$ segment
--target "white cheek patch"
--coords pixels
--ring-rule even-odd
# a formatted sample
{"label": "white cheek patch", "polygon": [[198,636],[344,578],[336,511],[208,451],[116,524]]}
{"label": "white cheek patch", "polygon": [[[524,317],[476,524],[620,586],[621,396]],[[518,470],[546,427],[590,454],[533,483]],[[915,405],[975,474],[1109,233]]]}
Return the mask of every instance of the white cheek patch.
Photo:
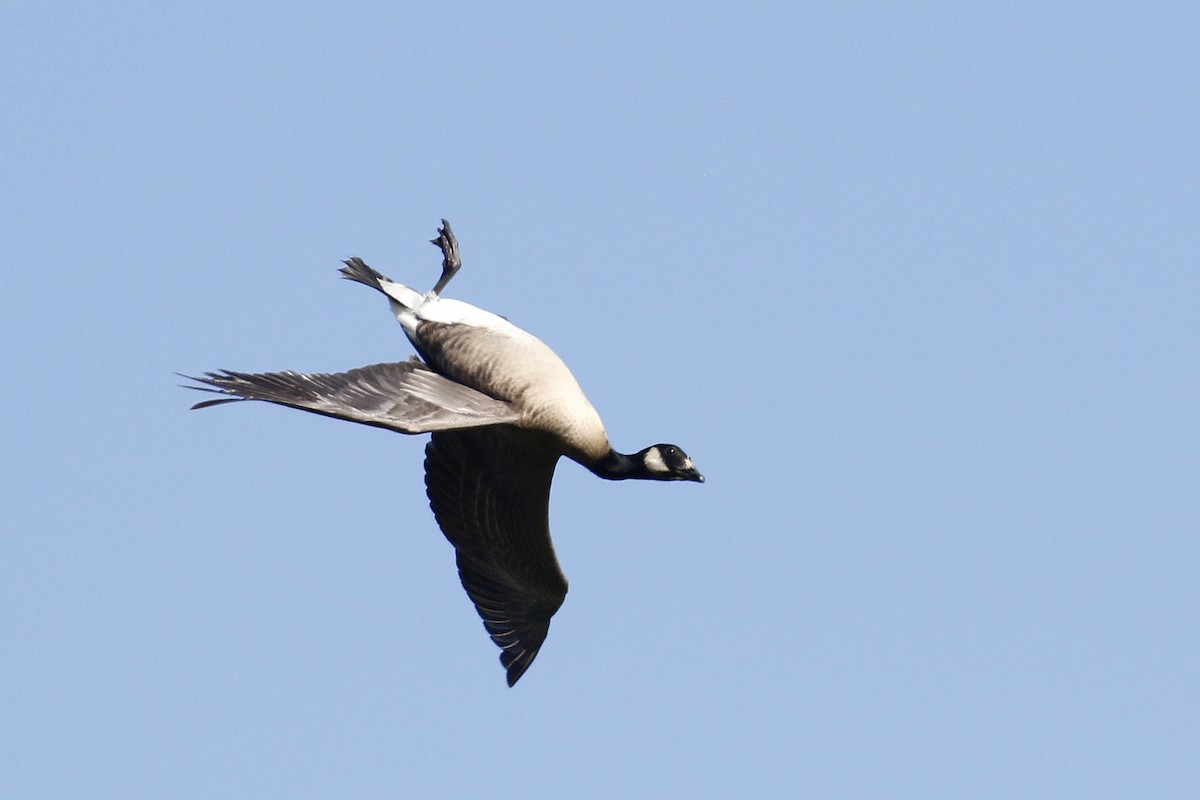
{"label": "white cheek patch", "polygon": [[650,472],[666,473],[670,471],[665,463],[659,450],[655,448],[650,450],[645,454],[644,461],[646,467]]}

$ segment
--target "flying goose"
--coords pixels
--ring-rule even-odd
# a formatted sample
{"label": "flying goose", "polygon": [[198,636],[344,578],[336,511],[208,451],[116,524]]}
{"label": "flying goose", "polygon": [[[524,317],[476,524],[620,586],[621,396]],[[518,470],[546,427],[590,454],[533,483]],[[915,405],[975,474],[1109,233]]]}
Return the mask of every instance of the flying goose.
{"label": "flying goose", "polygon": [[380,290],[422,360],[377,364],[335,374],[283,372],[245,373],[225,370],[190,379],[206,385],[187,387],[226,396],[194,404],[193,409],[246,400],[259,400],[408,434],[432,433],[425,457],[426,492],[440,529],[455,548],[460,579],[493,641],[500,647],[509,687],[515,684],[533,662],[546,636],[551,618],[564,601],[568,586],[554,553],[549,530],[548,505],[553,472],[560,457],[565,455],[604,479],[705,481],[688,456],[676,445],[655,444],[629,456],[613,450],[599,416],[564,363],[545,343],[499,316],[440,294],[462,265],[457,240],[444,218],[434,243],[443,253],[442,275],[426,295],[388,279],[356,257],[343,262],[342,277]]}

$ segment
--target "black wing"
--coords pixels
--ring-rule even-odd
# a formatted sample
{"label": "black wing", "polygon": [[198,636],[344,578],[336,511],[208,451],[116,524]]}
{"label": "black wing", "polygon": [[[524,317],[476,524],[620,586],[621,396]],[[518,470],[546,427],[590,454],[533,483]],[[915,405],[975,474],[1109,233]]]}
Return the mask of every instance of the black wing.
{"label": "black wing", "polygon": [[222,394],[223,398],[196,403],[192,409],[245,400],[262,400],[332,417],[408,433],[417,433],[516,422],[518,415],[511,405],[438,375],[416,359],[405,362],[376,364],[336,374],[295,372],[249,373],[225,371],[191,379],[208,385],[204,387],[187,387]]}
{"label": "black wing", "polygon": [[548,632],[550,620],[564,600],[568,585],[555,557],[549,531],[548,504],[553,471],[559,456],[521,441],[503,428],[479,428],[434,433],[426,450],[426,490],[441,530],[455,547],[460,578],[493,640],[503,651],[500,657],[511,687],[532,663]]}

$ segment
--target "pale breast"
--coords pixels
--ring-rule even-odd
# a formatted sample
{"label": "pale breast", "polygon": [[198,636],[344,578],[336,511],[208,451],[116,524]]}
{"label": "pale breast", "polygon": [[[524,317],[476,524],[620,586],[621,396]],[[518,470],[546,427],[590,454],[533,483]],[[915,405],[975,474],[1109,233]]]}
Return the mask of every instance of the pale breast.
{"label": "pale breast", "polygon": [[422,321],[417,327],[414,344],[433,368],[456,381],[494,397],[514,403],[522,413],[521,427],[543,432],[559,440],[565,454],[584,464],[593,463],[608,453],[610,445],[600,418],[569,370],[559,357],[539,339],[510,324],[485,328],[467,324]]}

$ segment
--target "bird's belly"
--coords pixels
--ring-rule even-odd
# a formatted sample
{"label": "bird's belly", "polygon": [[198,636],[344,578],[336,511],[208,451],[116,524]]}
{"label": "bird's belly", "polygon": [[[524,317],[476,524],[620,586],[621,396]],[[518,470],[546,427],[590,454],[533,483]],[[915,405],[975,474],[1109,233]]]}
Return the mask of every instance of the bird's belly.
{"label": "bird's belly", "polygon": [[560,440],[559,449],[574,460],[587,464],[605,456],[609,449],[609,443],[600,417],[567,367],[551,349],[537,338],[513,326],[498,331],[460,324],[425,323],[420,325],[414,342],[432,368],[449,378],[496,398],[513,403],[522,414],[521,428],[548,434],[548,441]]}

